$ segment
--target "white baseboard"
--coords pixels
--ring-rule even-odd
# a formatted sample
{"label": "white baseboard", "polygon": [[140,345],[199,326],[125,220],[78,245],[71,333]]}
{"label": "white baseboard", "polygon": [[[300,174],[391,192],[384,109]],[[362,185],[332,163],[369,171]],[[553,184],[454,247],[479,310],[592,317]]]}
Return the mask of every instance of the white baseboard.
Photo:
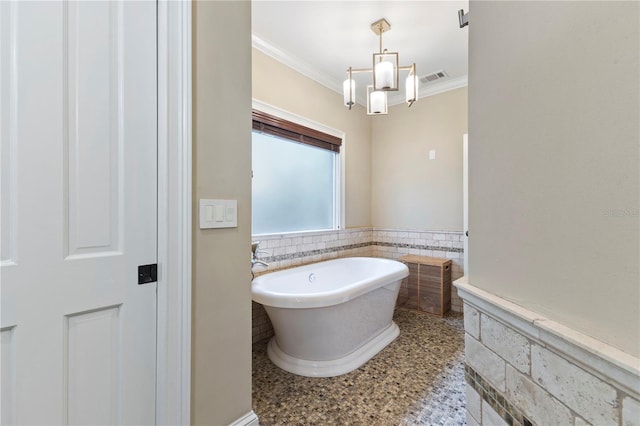
{"label": "white baseboard", "polygon": [[259,426],[259,423],[258,418],[254,411],[252,410],[236,420],[229,425],[232,426]]}

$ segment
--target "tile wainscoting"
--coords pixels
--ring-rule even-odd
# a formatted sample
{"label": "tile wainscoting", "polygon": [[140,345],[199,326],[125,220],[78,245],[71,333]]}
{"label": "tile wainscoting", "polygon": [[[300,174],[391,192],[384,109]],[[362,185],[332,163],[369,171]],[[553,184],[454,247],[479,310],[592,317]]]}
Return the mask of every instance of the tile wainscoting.
{"label": "tile wainscoting", "polygon": [[565,425],[613,425],[640,426],[640,360],[619,350],[489,293],[460,280],[456,285],[464,301],[467,425],[515,426],[560,424]]}
{"label": "tile wainscoting", "polygon": [[[435,231],[393,230],[370,228],[356,228],[346,230],[262,236],[254,236],[254,241],[260,241],[259,250],[264,251],[258,257],[269,264],[268,268],[257,266],[253,269],[256,276],[266,273],[316,262],[338,258],[358,256],[367,256],[396,259],[407,254],[452,259],[452,281],[463,276],[463,235],[461,231]],[[252,311],[252,339],[254,343],[273,336],[273,328],[262,305],[253,302]],[[452,287],[452,311],[462,312],[462,300],[458,297],[456,289]]]}

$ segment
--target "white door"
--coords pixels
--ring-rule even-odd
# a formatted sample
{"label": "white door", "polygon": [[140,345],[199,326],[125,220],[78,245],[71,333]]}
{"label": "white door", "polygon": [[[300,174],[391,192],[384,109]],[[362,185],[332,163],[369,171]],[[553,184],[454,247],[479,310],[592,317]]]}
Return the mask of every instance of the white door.
{"label": "white door", "polygon": [[156,2],[11,2],[0,1],[1,227],[1,424],[153,424],[155,419],[156,313],[156,283],[138,285],[138,265],[156,264],[157,246]]}

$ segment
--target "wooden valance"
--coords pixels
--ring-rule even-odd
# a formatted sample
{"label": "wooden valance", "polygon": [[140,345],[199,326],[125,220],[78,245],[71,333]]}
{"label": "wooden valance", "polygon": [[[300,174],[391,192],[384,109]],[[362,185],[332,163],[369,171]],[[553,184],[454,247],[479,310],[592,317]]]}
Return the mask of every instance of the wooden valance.
{"label": "wooden valance", "polygon": [[252,126],[255,131],[301,143],[328,150],[339,153],[342,139],[286,120],[254,109],[252,112]]}

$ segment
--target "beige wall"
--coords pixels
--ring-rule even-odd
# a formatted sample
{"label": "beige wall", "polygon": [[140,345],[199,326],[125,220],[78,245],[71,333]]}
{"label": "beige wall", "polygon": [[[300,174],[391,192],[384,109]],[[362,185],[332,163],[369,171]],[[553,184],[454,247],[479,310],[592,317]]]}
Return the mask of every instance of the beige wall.
{"label": "beige wall", "polygon": [[[199,1],[193,5],[193,215],[194,230],[193,235],[192,402],[192,424],[220,425],[232,422],[251,411],[251,305],[249,256],[250,252],[251,202],[251,77],[250,2],[216,2]],[[197,214],[198,198],[225,198],[238,200],[238,228],[199,230]]]}
{"label": "beige wall", "polygon": [[350,111],[343,105],[341,95],[310,79],[253,48],[252,58],[253,98],[305,118],[346,133],[345,146],[343,150],[346,161],[345,171],[346,201],[345,211],[347,228],[371,226],[371,146],[370,121],[362,107],[357,106]]}
{"label": "beige wall", "polygon": [[[467,130],[467,88],[461,88],[441,94],[421,99],[410,108],[403,104],[390,108],[389,115],[373,117],[372,122],[372,205],[373,225],[381,228],[462,231],[462,139]],[[428,160],[429,150],[436,150],[436,160]]]}
{"label": "beige wall", "polygon": [[515,302],[636,356],[640,356],[639,148],[639,2],[472,2],[470,13],[469,151],[470,183],[469,271],[471,284]]}

